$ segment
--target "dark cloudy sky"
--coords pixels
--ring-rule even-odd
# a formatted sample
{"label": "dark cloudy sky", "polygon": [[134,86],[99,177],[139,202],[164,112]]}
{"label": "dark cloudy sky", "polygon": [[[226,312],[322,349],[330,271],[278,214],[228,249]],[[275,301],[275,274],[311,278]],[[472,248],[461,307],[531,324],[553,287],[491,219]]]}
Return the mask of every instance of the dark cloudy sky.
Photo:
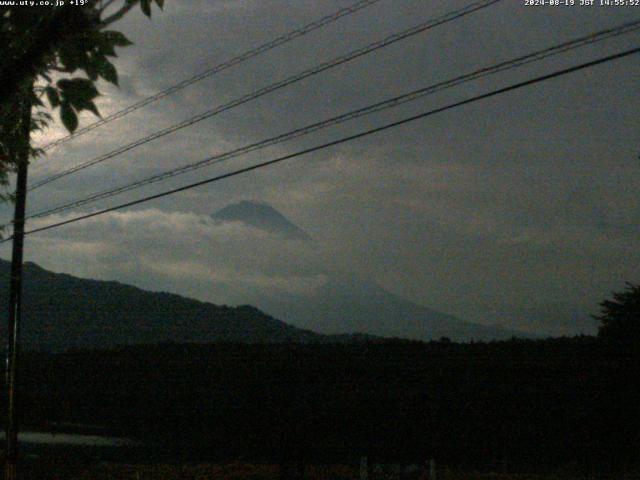
{"label": "dark cloudy sky", "polygon": [[[594,313],[598,302],[628,281],[640,282],[640,95],[640,56],[635,56],[464,107],[335,148],[130,209],[28,237],[26,258],[50,269],[86,277],[118,280],[154,290],[167,290],[219,303],[240,303],[268,291],[313,292],[332,271],[353,271],[408,299],[469,320],[550,333],[578,332],[573,316]],[[33,192],[29,198],[29,210],[35,211],[243,145],[392,96],[639,17],[640,7],[529,7],[521,0],[505,0],[491,7],[316,76]],[[164,12],[155,11],[151,21],[136,11],[118,25],[136,45],[119,51],[120,90],[103,84],[99,108],[106,115],[252,47],[349,4],[348,0],[167,0]],[[471,1],[383,0],[376,5],[189,88],[60,147],[32,165],[31,180],[41,178],[378,39],[464,5]],[[347,124],[68,213],[64,217],[170,188],[375,126],[517,81],[639,45],[638,32],[445,92],[381,114]],[[241,225],[215,225],[207,217],[227,204],[246,199],[269,203],[317,240],[314,244],[291,241]],[[65,132],[55,125],[41,141],[57,138]],[[4,244],[0,253],[7,259],[10,250]]]}

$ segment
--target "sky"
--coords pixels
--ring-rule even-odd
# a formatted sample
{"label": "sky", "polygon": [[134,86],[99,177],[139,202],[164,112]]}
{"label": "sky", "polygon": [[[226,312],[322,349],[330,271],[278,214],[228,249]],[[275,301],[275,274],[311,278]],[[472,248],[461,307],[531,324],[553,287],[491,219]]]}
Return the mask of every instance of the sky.
{"label": "sky", "polygon": [[[242,304],[259,295],[282,291],[311,294],[334,272],[347,272],[373,281],[397,295],[466,320],[555,335],[595,332],[596,323],[587,317],[598,312],[598,303],[628,282],[640,282],[640,121],[640,59],[637,55],[455,109],[384,132],[189,191],[27,237],[25,258],[53,271],[130,283],[146,289],[169,291],[220,304]],[[28,212],[34,212],[260,140],[385,99],[640,17],[640,7],[526,6],[524,0],[504,0],[492,6],[297,83],[29,193]],[[118,51],[119,88],[100,83],[99,111],[107,115],[236,55],[353,3],[346,0],[168,0],[163,11],[155,10],[150,20],[136,10],[115,26],[136,44]],[[466,1],[382,0],[375,5],[201,82],[60,146],[32,163],[29,180],[35,181],[304,70],[472,2]],[[411,103],[56,216],[31,221],[31,228],[172,188],[349,135],[517,82],[640,45],[639,31],[427,97]],[[271,205],[314,238],[313,244],[287,239],[241,224],[216,224],[209,217],[228,204],[247,199]],[[34,140],[42,145],[66,134],[58,122]],[[82,113],[81,126],[94,121],[90,113]],[[1,244],[0,257],[9,258],[9,245]],[[10,218],[10,207],[3,205],[2,219]]]}

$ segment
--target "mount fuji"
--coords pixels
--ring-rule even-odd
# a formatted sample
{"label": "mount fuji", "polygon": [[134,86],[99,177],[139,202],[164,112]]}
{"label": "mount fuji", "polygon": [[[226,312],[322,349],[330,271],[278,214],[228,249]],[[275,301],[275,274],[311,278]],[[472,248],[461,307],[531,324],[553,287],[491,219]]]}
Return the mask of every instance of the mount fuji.
{"label": "mount fuji", "polygon": [[291,222],[283,215],[268,204],[245,200],[240,202],[229,205],[215,213],[212,218],[216,223],[233,222],[239,222],[252,227],[290,239],[307,241],[311,240],[308,234]]}
{"label": "mount fuji", "polygon": [[[329,335],[355,333],[429,341],[446,337],[456,341],[482,341],[520,337],[530,337],[530,334],[497,326],[467,322],[455,316],[414,303],[388,291],[373,281],[349,272],[323,271],[324,282],[311,292],[299,293],[260,291],[247,301],[273,316],[297,327]],[[238,222],[281,237],[282,241],[316,242],[307,233],[270,205],[251,201],[243,201],[227,206],[211,216],[217,222]]]}

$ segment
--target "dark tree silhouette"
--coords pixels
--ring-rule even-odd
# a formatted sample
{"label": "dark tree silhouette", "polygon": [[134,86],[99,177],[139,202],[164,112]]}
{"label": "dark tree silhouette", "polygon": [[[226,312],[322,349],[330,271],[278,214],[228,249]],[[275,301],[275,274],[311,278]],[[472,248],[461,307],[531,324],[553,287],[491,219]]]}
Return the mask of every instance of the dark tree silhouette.
{"label": "dark tree silhouette", "polygon": [[[0,6],[0,43],[2,50],[0,57],[0,155],[0,187],[8,187],[8,176],[16,167],[16,151],[29,147],[29,157],[34,157],[43,152],[30,146],[30,136],[25,136],[22,128],[25,104],[31,105],[30,131],[44,129],[52,119],[50,112],[58,108],[61,121],[69,132],[74,132],[78,125],[78,114],[85,109],[99,116],[94,100],[99,94],[95,83],[100,79],[118,85],[117,71],[111,60],[116,57],[116,49],[132,44],[122,33],[107,29],[139,4],[144,14],[150,17],[152,1],[161,9],[165,0],[87,0],[75,9],[67,0],[64,8],[52,8],[48,5],[24,5]],[[11,198],[0,189],[0,201]],[[80,72],[83,76],[73,76]]]}
{"label": "dark tree silhouette", "polygon": [[629,344],[638,347],[640,344],[640,285],[635,285],[627,282],[627,287],[624,291],[613,293],[613,299],[604,301],[600,304],[601,308],[601,314],[594,317],[601,322],[598,335],[601,339],[614,341],[617,343]]}

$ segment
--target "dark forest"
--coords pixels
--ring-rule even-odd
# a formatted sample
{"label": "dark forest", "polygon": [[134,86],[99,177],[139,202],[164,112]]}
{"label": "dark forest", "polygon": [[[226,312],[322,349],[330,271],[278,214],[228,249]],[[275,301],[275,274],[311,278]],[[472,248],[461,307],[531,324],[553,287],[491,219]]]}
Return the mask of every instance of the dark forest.
{"label": "dark forest", "polygon": [[507,468],[512,471],[547,471],[571,464],[587,470],[628,470],[636,460],[639,447],[640,396],[635,386],[638,375],[638,356],[628,345],[586,337],[459,344],[447,340],[425,343],[391,340],[349,345],[231,344],[132,346],[109,350],[77,350],[59,354],[33,353],[26,355],[21,376],[21,423],[25,427],[50,429],[54,423],[103,424],[118,433],[142,440],[161,458],[174,458],[178,461],[245,459],[255,461],[278,461],[288,457],[317,462],[354,461],[364,454],[379,461],[414,462],[436,457],[441,464],[478,469]]}

